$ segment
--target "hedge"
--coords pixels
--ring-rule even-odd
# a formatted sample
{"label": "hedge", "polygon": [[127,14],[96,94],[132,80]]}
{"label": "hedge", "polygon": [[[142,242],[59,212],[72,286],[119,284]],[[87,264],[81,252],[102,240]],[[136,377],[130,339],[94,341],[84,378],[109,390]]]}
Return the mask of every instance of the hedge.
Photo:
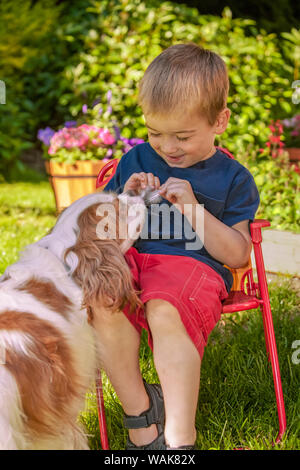
{"label": "hedge", "polygon": [[[222,16],[200,15],[197,9],[174,3],[151,0],[80,0],[56,5],[55,0],[39,1],[32,6],[30,0],[15,0],[0,4],[2,24],[0,31],[0,78],[6,82],[7,92],[7,102],[0,117],[0,171],[7,179],[19,163],[20,153],[26,148],[39,147],[36,137],[38,129],[47,126],[55,128],[67,120],[75,120],[81,113],[83,104],[90,106],[95,99],[105,97],[108,90],[112,90],[112,106],[122,128],[124,137],[147,138],[141,111],[137,104],[137,85],[149,63],[165,48],[175,43],[192,41],[220,54],[228,66],[230,81],[229,105],[232,114],[228,128],[217,143],[229,149],[239,159],[249,158],[265,173],[265,162],[259,159],[259,149],[265,146],[269,133],[268,125],[273,120],[291,117],[297,112],[296,105],[292,103],[293,81],[299,78],[299,31],[294,29],[289,34],[281,35],[271,34],[259,28],[254,20],[233,18],[228,7],[224,9]],[[293,194],[299,187],[287,169],[286,178],[290,180],[290,189]],[[276,170],[273,175],[267,175],[273,180],[273,197],[276,192]],[[294,228],[299,220],[299,213],[294,209],[295,217],[291,223]]]}

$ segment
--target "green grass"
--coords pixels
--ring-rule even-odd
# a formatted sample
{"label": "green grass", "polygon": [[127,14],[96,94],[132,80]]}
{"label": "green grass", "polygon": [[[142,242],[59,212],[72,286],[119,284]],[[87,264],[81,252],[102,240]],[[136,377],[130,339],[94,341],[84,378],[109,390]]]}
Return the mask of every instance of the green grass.
{"label": "green grass", "polygon": [[[272,449],[300,449],[300,396],[299,392],[300,378],[300,364],[294,364],[292,360],[292,343],[296,340],[300,340],[300,308],[299,295],[294,289],[290,280],[281,279],[269,285],[275,332],[277,342],[287,417],[287,432],[280,446],[272,444],[278,429],[277,413],[271,369],[266,357],[263,328],[260,311],[245,312],[224,316],[211,335],[204,356],[201,371],[201,382],[196,422],[198,432],[196,445],[198,449],[231,449],[242,446],[257,450]],[[43,237],[55,223],[55,202],[50,186],[46,180],[38,179],[25,182],[17,182],[13,184],[0,184],[0,275],[4,272],[6,266],[17,260],[19,251],[25,246]],[[126,434],[122,422],[122,407],[113,389],[104,373],[103,381],[108,433],[111,449],[124,449]],[[87,393],[86,408],[80,415],[80,419],[85,425],[90,437],[90,445],[92,449],[101,449],[100,443],[95,394],[93,390]],[[146,334],[143,332],[140,353],[140,365],[143,376],[149,383],[158,381],[151,352],[147,344]]]}
{"label": "green grass", "polygon": [[0,273],[3,273],[6,266],[11,264],[18,259],[19,251],[27,245],[36,241],[43,237],[55,223],[56,218],[55,216],[56,212],[54,196],[48,182],[42,180],[36,183],[28,182],[19,182],[12,184],[0,183]]}

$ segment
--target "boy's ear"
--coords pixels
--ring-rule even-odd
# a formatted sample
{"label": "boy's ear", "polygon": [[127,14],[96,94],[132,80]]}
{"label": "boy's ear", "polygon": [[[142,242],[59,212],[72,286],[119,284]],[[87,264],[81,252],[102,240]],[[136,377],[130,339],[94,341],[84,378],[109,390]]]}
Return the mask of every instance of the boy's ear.
{"label": "boy's ear", "polygon": [[231,113],[231,111],[226,107],[220,112],[217,118],[215,125],[215,134],[222,134],[226,130],[229,120]]}

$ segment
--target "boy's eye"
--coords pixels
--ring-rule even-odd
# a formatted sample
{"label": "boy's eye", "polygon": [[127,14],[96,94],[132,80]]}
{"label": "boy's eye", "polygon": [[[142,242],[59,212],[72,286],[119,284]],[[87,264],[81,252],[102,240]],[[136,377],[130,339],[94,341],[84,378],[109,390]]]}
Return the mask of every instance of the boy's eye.
{"label": "boy's eye", "polygon": [[160,136],[160,134],[149,133],[152,137],[156,137]]}
{"label": "boy's eye", "polygon": [[[189,137],[186,137],[182,138],[178,137],[176,138],[180,141],[187,141]],[[162,134],[156,133],[158,134],[150,133],[149,133],[151,137],[158,137]]]}

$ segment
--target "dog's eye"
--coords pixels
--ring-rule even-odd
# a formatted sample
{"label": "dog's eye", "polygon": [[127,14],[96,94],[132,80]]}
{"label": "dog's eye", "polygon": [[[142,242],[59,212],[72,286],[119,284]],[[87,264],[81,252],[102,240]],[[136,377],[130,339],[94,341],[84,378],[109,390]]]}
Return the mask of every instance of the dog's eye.
{"label": "dog's eye", "polygon": [[133,190],[128,190],[126,194],[131,197],[135,197],[137,195],[135,191]]}

